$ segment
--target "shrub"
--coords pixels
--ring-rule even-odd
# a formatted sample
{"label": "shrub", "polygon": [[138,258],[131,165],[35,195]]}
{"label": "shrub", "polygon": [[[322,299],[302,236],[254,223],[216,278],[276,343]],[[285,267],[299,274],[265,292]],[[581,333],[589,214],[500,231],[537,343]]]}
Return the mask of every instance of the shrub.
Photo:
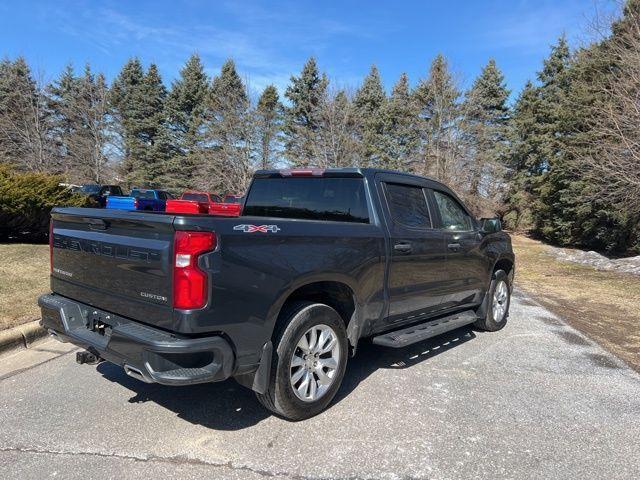
{"label": "shrub", "polygon": [[8,166],[0,164],[0,239],[5,240],[10,237],[21,237],[36,240],[44,240],[48,234],[49,219],[52,208],[56,206],[95,206],[94,202],[85,196],[72,193],[69,188],[60,185],[62,178],[58,176],[40,173],[20,173],[15,171]]}

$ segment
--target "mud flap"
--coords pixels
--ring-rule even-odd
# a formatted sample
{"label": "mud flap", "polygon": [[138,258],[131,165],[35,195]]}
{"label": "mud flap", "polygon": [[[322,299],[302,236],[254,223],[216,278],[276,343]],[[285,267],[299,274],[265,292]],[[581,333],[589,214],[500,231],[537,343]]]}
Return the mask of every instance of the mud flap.
{"label": "mud flap", "polygon": [[264,394],[267,390],[269,384],[270,378],[272,360],[273,346],[271,341],[269,341],[263,346],[259,364],[256,371],[240,375],[234,377],[237,382],[243,386],[248,388],[260,394]]}

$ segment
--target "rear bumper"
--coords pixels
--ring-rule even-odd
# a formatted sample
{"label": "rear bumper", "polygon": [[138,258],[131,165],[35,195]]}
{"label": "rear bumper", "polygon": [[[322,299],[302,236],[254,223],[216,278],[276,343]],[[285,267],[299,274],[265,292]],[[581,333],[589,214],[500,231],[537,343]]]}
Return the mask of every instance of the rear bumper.
{"label": "rear bumper", "polygon": [[44,294],[38,300],[42,315],[41,325],[59,340],[73,343],[88,350],[104,359],[123,367],[129,375],[149,383],[154,382],[169,385],[184,385],[220,381],[231,376],[234,366],[234,353],[228,342],[221,335],[202,338],[185,338],[112,314],[55,294]]}

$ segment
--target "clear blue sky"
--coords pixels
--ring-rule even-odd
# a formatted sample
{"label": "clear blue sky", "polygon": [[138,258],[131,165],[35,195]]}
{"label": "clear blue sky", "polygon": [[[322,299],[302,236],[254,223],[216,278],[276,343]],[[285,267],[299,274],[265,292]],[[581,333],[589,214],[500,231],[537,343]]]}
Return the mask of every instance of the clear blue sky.
{"label": "clear blue sky", "polygon": [[0,3],[0,57],[22,55],[48,79],[57,76],[69,61],[80,69],[87,61],[111,80],[128,57],[138,55],[145,64],[156,62],[167,85],[175,78],[187,57],[194,52],[201,54],[210,75],[217,73],[225,58],[234,57],[241,74],[255,91],[272,82],[282,89],[291,75],[298,73],[307,57],[314,55],[335,84],[355,88],[372,63],[376,63],[389,90],[402,71],[408,73],[412,84],[425,75],[434,56],[440,52],[446,55],[463,86],[467,87],[490,57],[494,57],[505,74],[509,88],[516,92],[535,74],[552,43],[564,32],[574,46],[588,38],[590,21],[598,10],[613,10],[608,0],[540,0],[348,1],[206,1],[202,0],[172,1],[111,1],[97,2],[76,0],[36,1],[25,0]]}

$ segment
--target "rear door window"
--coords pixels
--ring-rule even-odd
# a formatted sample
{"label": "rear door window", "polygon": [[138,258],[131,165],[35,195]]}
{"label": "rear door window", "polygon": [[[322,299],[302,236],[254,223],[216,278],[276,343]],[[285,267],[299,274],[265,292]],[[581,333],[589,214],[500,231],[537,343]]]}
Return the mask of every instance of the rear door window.
{"label": "rear door window", "polygon": [[385,188],[388,205],[392,219],[397,223],[405,227],[417,229],[423,229],[432,228],[431,218],[427,202],[423,188],[418,186],[392,183],[386,183]]}
{"label": "rear door window", "polygon": [[317,178],[256,178],[253,182],[246,200],[243,215],[254,216],[289,218],[362,223],[369,223],[369,217],[365,193],[364,182],[362,178],[329,178],[323,177]]}

